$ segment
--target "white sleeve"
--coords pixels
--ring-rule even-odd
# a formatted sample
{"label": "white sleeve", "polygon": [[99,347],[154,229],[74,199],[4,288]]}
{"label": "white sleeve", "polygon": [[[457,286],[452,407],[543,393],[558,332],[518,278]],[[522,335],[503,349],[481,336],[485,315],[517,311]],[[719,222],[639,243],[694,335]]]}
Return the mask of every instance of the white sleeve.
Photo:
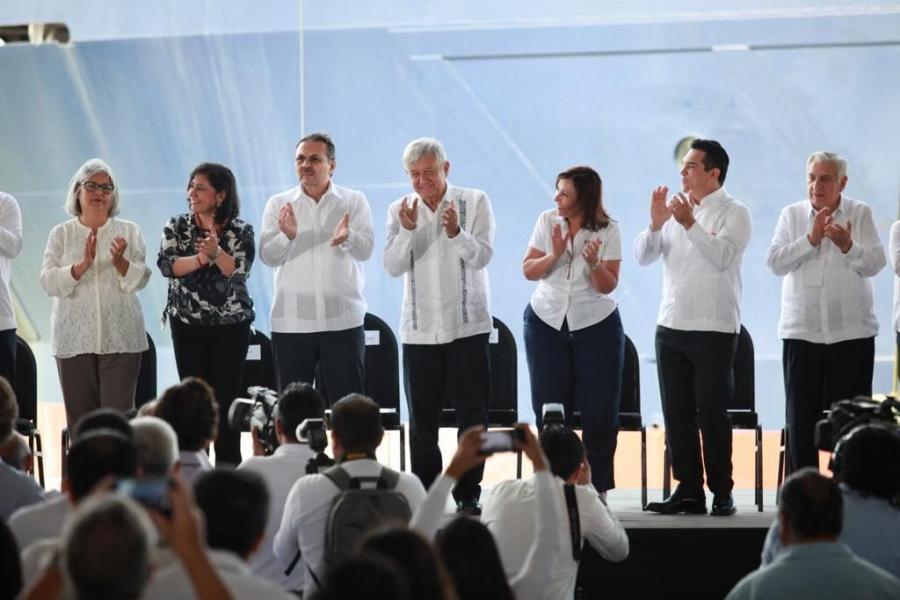
{"label": "white sleeve", "polygon": [[128,229],[128,245],[126,249],[126,257],[130,264],[125,275],[119,278],[119,286],[122,292],[132,293],[144,288],[148,281],[152,271],[146,264],[146,249],[140,228],[135,224],[129,224]]}
{"label": "white sleeve", "polygon": [[652,231],[648,228],[641,232],[635,240],[633,247],[634,258],[639,265],[644,266],[648,265],[656,260],[662,255],[663,243],[663,239],[662,228],[656,231]]}
{"label": "white sleeve", "polygon": [[620,562],[627,558],[629,551],[629,541],[624,528],[609,507],[602,502],[593,486],[585,486],[589,493],[578,494],[582,537],[604,558],[612,562]]}
{"label": "white sleeve", "polygon": [[383,255],[383,264],[386,272],[393,277],[398,277],[408,271],[411,263],[410,256],[415,230],[408,230],[401,225],[398,214],[400,203],[396,203],[388,208],[387,222],[386,243]]}
{"label": "white sleeve", "polygon": [[410,528],[418,530],[426,539],[433,540],[439,528],[449,495],[456,483],[454,479],[442,474],[432,484],[423,502],[414,512],[410,524]]}
{"label": "white sleeve", "polygon": [[805,231],[798,235],[793,230],[795,225],[792,223],[791,206],[784,208],[779,218],[772,241],[767,252],[766,264],[775,275],[783,276],[797,269],[807,260],[814,256],[817,248],[811,244]]}
{"label": "white sleeve", "polygon": [[66,235],[65,224],[55,226],[50,234],[47,245],[45,249],[40,277],[41,286],[48,295],[56,297],[66,297],[72,294],[79,282],[71,274],[72,264],[62,264],[65,251]]}
{"label": "white sleeve", "polygon": [[495,223],[490,202],[486,194],[481,193],[480,197],[476,199],[470,199],[466,202],[475,205],[475,212],[468,230],[460,228],[460,233],[450,240],[451,246],[468,266],[475,269],[485,268],[493,256],[493,242]]}
{"label": "white sleeve", "polygon": [[744,205],[736,204],[729,209],[723,228],[713,236],[696,221],[686,232],[688,238],[701,255],[716,269],[721,272],[730,268],[735,262],[739,260],[750,239],[752,226],[749,211]]}
{"label": "white sleeve", "polygon": [[870,207],[863,206],[856,226],[851,230],[852,246],[844,256],[856,272],[863,277],[873,277],[886,265],[886,257],[875,226]]}
{"label": "white sleeve", "polygon": [[371,212],[367,198],[360,192],[355,199],[350,214],[349,229],[350,233],[347,240],[340,247],[342,251],[349,252],[356,261],[364,262],[370,258],[373,250],[374,242],[373,224]]}
{"label": "white sleeve", "polygon": [[562,524],[555,504],[558,491],[553,475],[546,469],[535,474],[536,509],[534,517],[536,524],[536,534],[522,569],[510,582],[516,598],[520,600],[540,599],[544,598],[552,577],[552,572],[556,557],[560,551],[558,531]]}
{"label": "white sleeve", "polygon": [[11,259],[16,257],[22,249],[22,221],[20,208],[14,198],[7,194],[0,193],[0,224],[0,256]]}
{"label": "white sleeve", "polygon": [[268,199],[263,213],[260,231],[259,254],[261,261],[268,266],[273,267],[280,266],[288,259],[292,245],[295,240],[290,240],[280,229],[278,221],[280,209],[285,204],[276,201],[277,195]]}

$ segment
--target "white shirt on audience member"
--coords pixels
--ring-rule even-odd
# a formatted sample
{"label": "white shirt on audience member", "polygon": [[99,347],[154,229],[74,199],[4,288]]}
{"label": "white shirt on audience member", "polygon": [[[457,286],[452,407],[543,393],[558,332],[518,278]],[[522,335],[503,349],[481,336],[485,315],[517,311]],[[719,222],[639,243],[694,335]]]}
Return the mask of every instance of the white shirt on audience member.
{"label": "white shirt on audience member", "polygon": [[250,558],[248,563],[253,573],[270,581],[289,591],[298,591],[303,589],[306,566],[301,559],[288,577],[285,573],[285,568],[274,554],[273,545],[274,538],[280,526],[287,497],[295,482],[306,474],[306,465],[315,454],[306,443],[287,443],[279,446],[271,456],[255,456],[245,459],[238,468],[252,471],[260,475],[268,487],[270,499],[268,519],[265,530],[265,536],[259,548]]}
{"label": "white shirt on audience member", "polygon": [[201,450],[199,451],[179,451],[179,459],[180,469],[178,474],[189,490],[192,490],[194,481],[200,474],[213,468],[205,451]]}
{"label": "white shirt on audience member", "polygon": [[[323,474],[307,475],[295,482],[287,498],[282,521],[274,540],[274,553],[284,567],[290,565],[299,550],[307,565],[321,582],[324,575],[324,558],[326,525],[332,502],[339,492],[337,486]],[[425,491],[418,477],[410,473],[401,472],[396,489],[405,496],[414,514],[425,498]],[[351,477],[375,477],[380,473],[382,465],[371,459],[344,461],[341,465]],[[304,597],[308,597],[318,588],[307,572],[304,587]]]}
{"label": "white shirt on audience member", "polygon": [[874,337],[879,330],[874,308],[874,291],[872,279],[886,264],[885,254],[876,229],[870,207],[864,203],[842,195],[837,209],[832,216],[834,222],[844,225],[851,223],[852,246],[846,254],[826,237],[816,248],[807,238],[812,226],[814,211],[809,199],[784,207],[777,223],[773,239],[767,253],[767,265],[777,275],[783,275],[780,318],[778,326],[778,338],[793,339],[820,344],[830,344],[850,340]]}
{"label": "white shirt on audience member", "polygon": [[59,537],[72,509],[68,496],[64,494],[59,494],[42,503],[21,508],[12,514],[7,523],[15,538],[20,551],[35,542],[44,539],[54,539]]}
{"label": "white shirt on audience member", "polygon": [[[482,520],[494,536],[508,577],[512,577],[521,570],[526,561],[531,541],[535,536],[535,515],[538,511],[534,478],[527,480],[509,480],[501,482],[492,489],[484,504]],[[598,493],[592,485],[576,485],[575,489],[579,515],[581,539],[585,541],[606,560],[619,563],[629,555],[629,541],[623,526],[608,507],[600,501]],[[578,564],[573,557],[572,538],[569,526],[568,511],[563,489],[564,483],[559,477],[553,477],[557,490],[554,509],[557,513],[560,524],[558,531],[560,552],[553,558],[553,567],[550,586],[544,598],[563,600],[574,598]]]}
{"label": "white shirt on audience member", "polygon": [[749,209],[727,194],[723,186],[703,198],[693,209],[694,225],[687,230],[673,218],[669,218],[659,231],[654,232],[647,228],[634,241],[634,256],[639,265],[648,265],[662,256],[663,267],[662,299],[656,324],[672,329],[686,331],[712,331],[737,334],[740,330],[741,269],[742,255],[750,239],[752,226]]}

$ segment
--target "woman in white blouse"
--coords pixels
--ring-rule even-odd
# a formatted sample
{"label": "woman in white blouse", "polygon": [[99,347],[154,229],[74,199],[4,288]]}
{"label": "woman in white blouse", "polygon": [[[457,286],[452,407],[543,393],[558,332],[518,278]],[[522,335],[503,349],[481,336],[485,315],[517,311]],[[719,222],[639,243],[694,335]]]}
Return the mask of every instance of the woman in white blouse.
{"label": "woman in white blouse", "polygon": [[618,226],[605,211],[602,201],[602,180],[591,167],[576,166],[557,176],[556,208],[542,212],[536,224],[522,265],[525,278],[539,282],[524,313],[524,336],[530,377],[532,401],[538,425],[542,427],[542,407],[546,402],[564,404],[567,425],[571,425],[574,409],[580,412],[585,446],[595,488],[601,493],[614,487],[613,460],[616,446],[625,337],[616,303],[609,295],[617,286],[621,260],[621,236]]}
{"label": "woman in white blouse", "polygon": [[69,427],[73,427],[81,416],[97,407],[110,407],[125,411],[133,407],[141,354],[148,346],[142,309],[136,293],[147,284],[151,271],[145,264],[145,245],[139,227],[134,223],[116,218],[119,207],[119,195],[112,170],[103,160],[90,159],[79,168],[69,183],[65,209],[73,218],[52,228],[44,255],[41,273],[41,286],[54,300],[51,316],[52,353],[56,359]]}

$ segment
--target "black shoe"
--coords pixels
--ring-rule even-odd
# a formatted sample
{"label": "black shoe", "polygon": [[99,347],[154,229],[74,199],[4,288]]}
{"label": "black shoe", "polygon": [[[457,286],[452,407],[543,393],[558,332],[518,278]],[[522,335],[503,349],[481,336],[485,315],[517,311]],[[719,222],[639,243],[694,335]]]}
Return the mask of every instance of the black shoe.
{"label": "black shoe", "polygon": [[457,514],[472,516],[480,516],[482,513],[482,507],[477,499],[471,498],[473,499],[457,500]]}
{"label": "black shoe", "polygon": [[736,509],[733,497],[730,493],[727,495],[715,495],[713,500],[712,507],[710,514],[713,516],[731,516],[736,513]]}
{"label": "black shoe", "polygon": [[706,514],[707,512],[705,501],[705,496],[702,491],[698,493],[693,493],[685,492],[679,485],[669,498],[661,502],[650,502],[646,507],[647,511],[670,515],[682,513],[687,514]]}

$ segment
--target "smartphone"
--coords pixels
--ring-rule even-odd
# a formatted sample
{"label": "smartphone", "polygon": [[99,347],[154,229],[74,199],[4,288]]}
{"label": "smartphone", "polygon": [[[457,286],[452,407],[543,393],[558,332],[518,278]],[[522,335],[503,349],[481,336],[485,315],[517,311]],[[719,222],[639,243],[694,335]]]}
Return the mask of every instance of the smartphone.
{"label": "smartphone", "polygon": [[486,431],[481,434],[481,439],[480,454],[490,454],[500,452],[514,451],[518,449],[520,444],[524,442],[524,434],[520,430],[514,429]]}
{"label": "smartphone", "polygon": [[163,514],[167,516],[171,514],[171,506],[169,500],[170,483],[168,478],[160,477],[140,479],[122,479],[118,481],[117,490],[122,493],[127,495],[146,508]]}

